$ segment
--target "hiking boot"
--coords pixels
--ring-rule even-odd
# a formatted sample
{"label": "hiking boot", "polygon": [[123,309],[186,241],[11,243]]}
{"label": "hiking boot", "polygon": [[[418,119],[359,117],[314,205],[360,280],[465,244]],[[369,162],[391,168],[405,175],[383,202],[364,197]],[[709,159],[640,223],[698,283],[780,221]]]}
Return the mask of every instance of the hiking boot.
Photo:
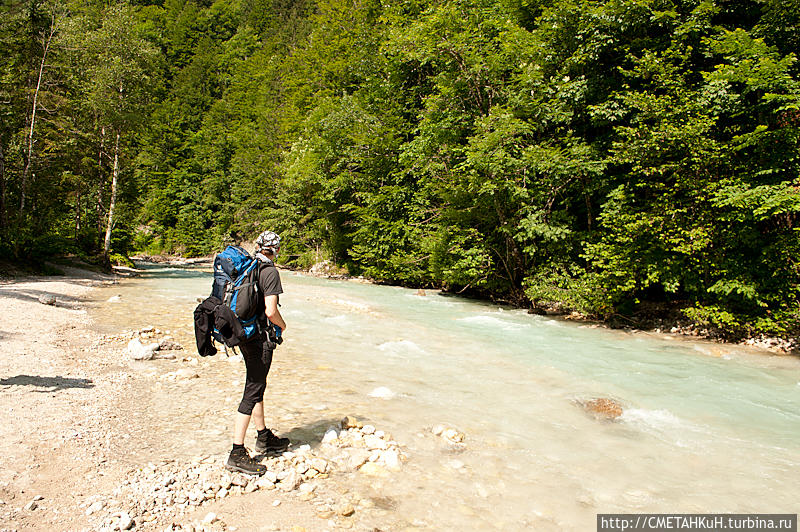
{"label": "hiking boot", "polygon": [[252,475],[262,475],[266,472],[267,468],[252,458],[244,447],[232,450],[226,463],[226,469]]}
{"label": "hiking boot", "polygon": [[287,438],[281,438],[274,435],[271,430],[265,428],[265,432],[259,434],[256,439],[255,449],[257,453],[277,452],[281,452],[287,449],[290,444],[290,440]]}

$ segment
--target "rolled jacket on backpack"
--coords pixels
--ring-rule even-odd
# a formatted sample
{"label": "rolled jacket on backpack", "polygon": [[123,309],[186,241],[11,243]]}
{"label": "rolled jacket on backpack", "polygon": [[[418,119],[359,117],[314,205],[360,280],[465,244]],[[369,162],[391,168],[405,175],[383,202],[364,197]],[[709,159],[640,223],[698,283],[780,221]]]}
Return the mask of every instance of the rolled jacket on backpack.
{"label": "rolled jacket on backpack", "polygon": [[241,322],[230,308],[223,304],[221,300],[214,296],[210,296],[198,305],[194,311],[195,333],[199,356],[212,356],[218,352],[211,341],[212,334],[216,333],[223,342],[229,347],[235,347],[245,340],[246,336]]}

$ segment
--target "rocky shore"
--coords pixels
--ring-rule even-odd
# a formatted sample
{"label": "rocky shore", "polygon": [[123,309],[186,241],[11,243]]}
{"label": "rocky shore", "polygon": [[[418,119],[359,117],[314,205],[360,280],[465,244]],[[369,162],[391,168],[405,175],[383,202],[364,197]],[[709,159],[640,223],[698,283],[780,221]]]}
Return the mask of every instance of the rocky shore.
{"label": "rocky shore", "polygon": [[[116,280],[112,276],[69,270],[66,277],[16,279],[0,283],[0,298],[10,314],[0,327],[0,406],[8,422],[0,428],[0,531],[33,530],[279,530],[414,529],[425,524],[395,513],[380,488],[415,460],[406,447],[370,420],[343,413],[332,419],[338,406],[307,404],[309,397],[323,396],[310,368],[304,368],[297,354],[289,364],[278,358],[272,368],[279,381],[270,385],[269,423],[291,438],[292,446],[282,455],[261,457],[269,472],[260,477],[250,477],[225,470],[234,411],[244,372],[239,355],[200,360],[194,352],[190,330],[168,331],[152,326],[105,336],[92,331],[87,309],[105,304]],[[464,447],[464,434],[444,425],[431,428],[426,435],[448,454]],[[365,402],[350,401],[354,408],[365,410]]]}

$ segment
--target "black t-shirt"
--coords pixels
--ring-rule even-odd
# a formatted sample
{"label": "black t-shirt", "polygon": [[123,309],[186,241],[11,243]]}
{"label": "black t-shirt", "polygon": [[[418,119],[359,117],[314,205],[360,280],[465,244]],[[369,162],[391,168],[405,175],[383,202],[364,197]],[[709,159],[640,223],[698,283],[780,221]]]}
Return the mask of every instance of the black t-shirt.
{"label": "black t-shirt", "polygon": [[259,287],[264,297],[271,295],[278,295],[283,293],[281,282],[278,270],[272,265],[261,264],[260,267],[258,283],[259,283]]}

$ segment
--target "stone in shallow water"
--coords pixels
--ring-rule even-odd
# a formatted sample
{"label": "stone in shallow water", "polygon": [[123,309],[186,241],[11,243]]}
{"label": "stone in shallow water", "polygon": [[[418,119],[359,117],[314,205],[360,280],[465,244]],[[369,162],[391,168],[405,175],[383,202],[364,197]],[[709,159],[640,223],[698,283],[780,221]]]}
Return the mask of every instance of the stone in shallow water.
{"label": "stone in shallow water", "polygon": [[395,397],[396,395],[392,390],[387,387],[378,387],[374,389],[369,394],[370,397],[378,398],[387,400]]}
{"label": "stone in shallow water", "polygon": [[598,419],[614,420],[623,414],[623,407],[616,401],[609,398],[594,398],[583,401],[577,401],[578,404],[584,408],[584,410]]}

